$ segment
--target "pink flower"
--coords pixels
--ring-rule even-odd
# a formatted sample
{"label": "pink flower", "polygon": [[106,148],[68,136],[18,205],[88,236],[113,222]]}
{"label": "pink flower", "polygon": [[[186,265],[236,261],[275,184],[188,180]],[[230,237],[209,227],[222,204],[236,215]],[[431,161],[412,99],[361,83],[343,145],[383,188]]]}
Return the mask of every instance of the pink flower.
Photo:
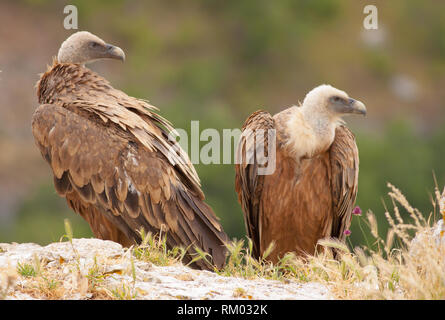
{"label": "pink flower", "polygon": [[347,228],[344,232],[344,235],[349,236],[351,233],[352,232],[348,229]]}
{"label": "pink flower", "polygon": [[352,214],[355,215],[361,215],[362,211],[360,207],[358,206],[357,206],[353,209]]}

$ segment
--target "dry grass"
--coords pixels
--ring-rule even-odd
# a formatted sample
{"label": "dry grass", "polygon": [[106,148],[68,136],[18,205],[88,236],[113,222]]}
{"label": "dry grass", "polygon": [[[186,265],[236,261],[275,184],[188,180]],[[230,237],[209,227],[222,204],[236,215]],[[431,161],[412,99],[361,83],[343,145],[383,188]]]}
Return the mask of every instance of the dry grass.
{"label": "dry grass", "polygon": [[[329,285],[335,296],[341,299],[445,299],[445,244],[440,245],[432,234],[430,224],[418,210],[412,207],[400,191],[389,183],[390,190],[389,195],[393,202],[393,215],[387,210],[385,215],[389,222],[390,228],[385,239],[379,236],[375,217],[371,212],[367,212],[366,219],[375,240],[372,246],[375,250],[368,247],[351,249],[342,248],[339,261],[332,260],[330,255],[325,253],[317,257],[312,257],[307,265],[301,262],[300,267],[308,267],[308,277],[312,280],[320,281]],[[441,215],[445,215],[445,189],[442,195],[436,190],[437,203],[441,204],[440,211]],[[399,205],[406,210],[410,218],[410,222],[405,222],[400,213]],[[324,244],[330,246],[329,241]]]}
{"label": "dry grass", "polygon": [[65,261],[61,256],[57,262],[49,264],[48,261],[41,260],[35,255],[32,262],[17,263],[16,270],[12,271],[10,277],[14,281],[9,281],[8,286],[4,289],[3,299],[8,291],[8,287],[14,287],[14,296],[25,294],[36,299],[47,299],[51,300],[68,299],[131,299],[136,296],[135,291],[132,286],[124,282],[116,287],[111,287],[107,285],[105,279],[120,271],[107,271],[107,266],[114,263],[119,262],[105,257],[99,257],[101,262],[98,262],[95,256],[93,265],[86,269],[82,268],[80,262],[81,258],[73,244],[73,232],[69,222],[66,218],[65,223],[65,234],[60,240],[67,239],[70,244],[75,257],[73,261]]}
{"label": "dry grass", "polygon": [[134,299],[137,295],[134,289],[133,282],[123,281],[117,285],[110,286],[105,280],[115,274],[121,274],[121,270],[115,271],[107,271],[107,266],[114,262],[102,260],[85,270],[79,271],[78,266],[75,262],[62,262],[58,264],[47,265],[44,261],[37,262],[40,264],[39,269],[34,265],[26,264],[25,268],[18,266],[15,273],[14,286],[15,297],[19,293],[28,295],[37,299],[48,299],[52,300],[67,299]]}
{"label": "dry grass", "polygon": [[173,265],[179,263],[183,258],[186,253],[186,249],[181,247],[177,247],[170,249],[167,246],[167,240],[165,235],[154,235],[151,233],[146,234],[143,228],[139,232],[141,236],[142,241],[140,245],[134,247],[133,251],[133,255],[138,259],[144,261],[150,262],[156,265],[162,266],[166,266]]}
{"label": "dry grass", "polygon": [[[136,278],[136,269],[134,263],[134,259],[140,260],[163,266],[167,266],[180,263],[185,253],[184,249],[179,248],[167,249],[166,238],[161,236],[155,236],[141,232],[143,242],[138,246],[129,248],[122,257],[110,258],[103,256],[95,256],[93,264],[86,266],[81,262],[82,258],[73,244],[73,232],[69,221],[65,219],[65,235],[60,239],[69,241],[75,259],[67,261],[61,258],[57,261],[49,263],[34,256],[32,261],[19,262],[15,270],[8,273],[5,279],[0,278],[0,299],[6,298],[8,291],[13,288],[14,296],[19,297],[23,294],[39,299],[96,299],[119,300],[129,300],[138,298],[138,290],[135,286]],[[129,258],[131,263],[129,268],[113,268],[114,265],[119,265]],[[129,275],[131,280],[113,281],[106,281],[111,277],[116,279],[122,275]],[[0,271],[0,276],[4,273]]]}
{"label": "dry grass", "polygon": [[[308,256],[304,259],[298,258],[290,253],[284,257],[275,265],[268,263],[264,257],[258,261],[251,257],[251,244],[244,248],[242,240],[229,245],[230,254],[227,266],[218,272],[223,275],[250,278],[260,277],[279,280],[296,279],[303,282],[316,281],[328,286],[335,298],[342,299],[445,299],[445,248],[444,241],[439,245],[437,237],[433,236],[430,225],[434,221],[427,221],[419,211],[411,206],[400,190],[388,183],[390,190],[389,195],[394,205],[393,214],[386,210],[385,215],[389,222],[390,228],[385,239],[379,236],[377,223],[373,212],[368,212],[365,217],[361,217],[369,227],[375,241],[367,247],[357,247],[352,250],[345,244],[332,240],[321,240],[318,245],[329,248],[335,248],[339,256],[334,260],[331,250],[325,250],[314,256]],[[445,217],[445,188],[442,196],[436,188],[435,211],[439,210],[441,216]],[[410,221],[406,222],[402,217],[399,206],[408,212]],[[413,235],[417,236],[413,242]]]}

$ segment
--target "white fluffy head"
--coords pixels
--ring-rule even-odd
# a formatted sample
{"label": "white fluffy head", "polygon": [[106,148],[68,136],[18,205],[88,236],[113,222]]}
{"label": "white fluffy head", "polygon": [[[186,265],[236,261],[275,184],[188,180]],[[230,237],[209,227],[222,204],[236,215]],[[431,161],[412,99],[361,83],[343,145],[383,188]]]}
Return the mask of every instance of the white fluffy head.
{"label": "white fluffy head", "polygon": [[312,157],[317,152],[328,149],[335,137],[335,129],[341,121],[341,117],[347,114],[366,114],[366,109],[363,103],[349,97],[347,93],[331,86],[325,84],[312,89],[306,96],[301,107],[292,109],[292,112],[286,123],[287,134],[289,134],[288,145],[298,160],[302,156]]}
{"label": "white fluffy head", "polygon": [[336,120],[340,119],[343,116],[349,114],[359,114],[366,115],[366,108],[364,104],[357,100],[350,98],[346,92],[335,88],[329,85],[323,84],[311,90],[306,96],[302,106],[307,117],[312,114],[316,117],[327,117]]}
{"label": "white fluffy head", "polygon": [[327,113],[334,115],[329,108],[330,101],[335,97],[348,101],[349,97],[347,93],[341,90],[335,88],[328,84],[324,84],[314,88],[306,94],[305,98],[303,102],[303,106],[310,109],[312,112],[316,112]]}

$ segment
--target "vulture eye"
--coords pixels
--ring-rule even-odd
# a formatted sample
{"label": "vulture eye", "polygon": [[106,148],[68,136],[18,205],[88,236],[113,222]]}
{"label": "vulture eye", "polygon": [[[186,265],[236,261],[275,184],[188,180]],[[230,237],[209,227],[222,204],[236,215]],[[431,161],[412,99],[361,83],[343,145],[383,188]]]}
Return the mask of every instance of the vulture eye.
{"label": "vulture eye", "polygon": [[330,98],[331,101],[337,103],[341,102],[344,100],[340,97],[338,96],[334,96]]}
{"label": "vulture eye", "polygon": [[91,48],[95,48],[99,46],[99,43],[93,41],[89,43],[89,45]]}

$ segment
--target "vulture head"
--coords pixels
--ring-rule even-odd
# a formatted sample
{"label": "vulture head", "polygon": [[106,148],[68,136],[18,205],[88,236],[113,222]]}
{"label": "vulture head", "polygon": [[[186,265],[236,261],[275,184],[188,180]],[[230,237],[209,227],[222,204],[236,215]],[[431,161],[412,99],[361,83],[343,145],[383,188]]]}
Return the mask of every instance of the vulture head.
{"label": "vulture head", "polygon": [[123,61],[125,60],[125,54],[121,48],[104,42],[103,40],[87,31],[81,31],[73,34],[63,42],[59,50],[57,59],[59,63],[67,63],[84,64],[103,59],[115,59]]}
{"label": "vulture head", "polygon": [[357,100],[350,98],[347,93],[331,86],[325,84],[312,89],[306,96],[300,107],[295,109],[295,113],[289,117],[286,128],[289,139],[288,144],[291,148],[291,152],[295,154],[297,158],[305,156],[310,157],[320,151],[327,150],[334,140],[336,128],[343,123],[342,117],[351,114],[357,114],[366,115],[366,108],[364,104]]}
{"label": "vulture head", "polygon": [[360,101],[350,98],[347,93],[328,85],[320,85],[309,92],[306,96],[303,102],[303,107],[307,108],[308,112],[326,115],[332,119],[337,119],[349,114],[357,114],[366,115],[367,110],[364,104]]}

